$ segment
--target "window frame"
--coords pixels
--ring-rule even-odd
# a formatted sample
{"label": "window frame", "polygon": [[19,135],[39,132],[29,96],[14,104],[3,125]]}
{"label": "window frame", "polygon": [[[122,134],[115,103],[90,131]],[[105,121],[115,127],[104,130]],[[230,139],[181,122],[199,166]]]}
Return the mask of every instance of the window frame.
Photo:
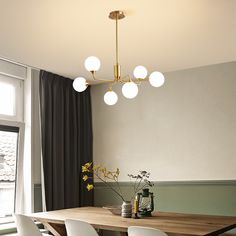
{"label": "window frame", "polygon": [[[25,128],[25,124],[22,122],[12,121],[8,120],[4,120],[0,119],[0,125],[4,126],[15,127],[19,129],[18,138],[17,156],[16,163],[16,173],[15,182],[14,199],[14,208],[15,210],[16,200],[17,182],[17,178],[19,174],[18,168],[19,169],[23,167],[19,165],[21,164],[20,163],[24,164],[23,163],[22,161],[24,157],[24,140]],[[13,217],[9,217],[9,221],[4,222],[4,224],[6,223],[10,223],[14,222]],[[6,218],[8,218],[7,216]]]}

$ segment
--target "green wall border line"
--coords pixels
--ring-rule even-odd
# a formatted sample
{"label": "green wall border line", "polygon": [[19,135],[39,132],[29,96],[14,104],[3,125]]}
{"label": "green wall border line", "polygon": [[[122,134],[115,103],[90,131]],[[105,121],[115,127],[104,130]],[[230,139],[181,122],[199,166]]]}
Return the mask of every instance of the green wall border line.
{"label": "green wall border line", "polygon": [[[190,180],[186,181],[152,181],[154,184],[154,186],[180,186],[185,185],[189,186],[198,185],[217,185],[232,186],[236,186],[236,180]],[[122,181],[118,183],[122,186],[127,186],[127,187],[132,185],[132,182],[128,181]],[[94,183],[96,187],[104,187],[105,185],[104,183],[100,182],[96,182]],[[34,188],[41,188],[41,184],[34,184]],[[109,182],[110,185],[115,186],[116,186],[116,183],[113,182]]]}
{"label": "green wall border line", "polygon": [[[206,185],[217,185],[232,186],[236,186],[236,180],[192,180],[194,181],[191,180],[187,181],[151,181],[154,183],[154,187],[157,186],[183,186]],[[127,186],[127,187],[132,185],[132,182],[126,181],[121,181],[123,182],[119,182],[120,186]],[[100,182],[96,182],[94,183],[96,187],[105,187],[106,185],[104,183]],[[110,185],[115,186],[116,186],[116,183],[112,182],[109,182]]]}

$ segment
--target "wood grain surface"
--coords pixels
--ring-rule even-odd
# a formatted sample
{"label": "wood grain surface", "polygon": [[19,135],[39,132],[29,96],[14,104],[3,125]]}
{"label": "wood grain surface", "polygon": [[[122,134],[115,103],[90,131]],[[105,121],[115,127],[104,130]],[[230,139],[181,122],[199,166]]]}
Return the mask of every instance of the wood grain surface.
{"label": "wood grain surface", "polygon": [[224,216],[217,216],[179,213],[161,212],[154,212],[152,217],[139,219],[123,218],[121,216],[113,215],[107,210],[99,207],[83,207],[81,208],[75,208],[44,212],[36,213],[29,215],[32,219],[42,222],[55,236],[62,236],[66,235],[64,224],[65,219],[75,219],[85,221],[92,225],[97,229],[102,230],[107,230],[123,232],[127,232],[127,228],[130,226],[141,226],[157,228],[165,232],[170,235],[180,235],[184,236],[197,235],[201,236],[206,235],[218,235],[228,231],[236,227],[236,217]]}

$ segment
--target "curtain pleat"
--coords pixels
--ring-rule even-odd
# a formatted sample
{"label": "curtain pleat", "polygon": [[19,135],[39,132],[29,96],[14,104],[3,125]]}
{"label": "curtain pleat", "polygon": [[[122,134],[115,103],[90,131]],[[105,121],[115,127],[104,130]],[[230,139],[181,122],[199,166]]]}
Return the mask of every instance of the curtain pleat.
{"label": "curtain pleat", "polygon": [[88,88],[82,93],[77,93],[72,86],[72,80],[46,71],[40,71],[40,102],[42,149],[44,180],[45,191],[46,209],[51,210],[83,206],[93,205],[93,193],[87,191],[82,179],[81,167],[84,163],[92,161],[92,120],[90,94],[90,88]]}

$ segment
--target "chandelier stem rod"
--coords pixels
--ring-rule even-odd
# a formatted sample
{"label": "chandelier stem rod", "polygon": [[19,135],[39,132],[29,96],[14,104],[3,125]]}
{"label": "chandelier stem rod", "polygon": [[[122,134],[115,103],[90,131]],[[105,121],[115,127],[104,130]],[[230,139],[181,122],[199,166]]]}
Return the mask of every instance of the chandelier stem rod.
{"label": "chandelier stem rod", "polygon": [[118,15],[116,15],[116,65],[120,64],[118,62]]}

